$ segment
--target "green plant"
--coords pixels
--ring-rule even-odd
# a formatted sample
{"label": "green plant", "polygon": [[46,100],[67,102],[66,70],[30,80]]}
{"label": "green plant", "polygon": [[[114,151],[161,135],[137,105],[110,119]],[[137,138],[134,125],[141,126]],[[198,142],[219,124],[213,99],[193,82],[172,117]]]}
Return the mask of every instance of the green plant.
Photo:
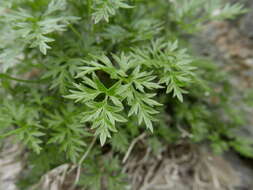
{"label": "green plant", "polygon": [[[136,0],[122,1],[106,0],[102,1],[96,0],[1,0],[0,5],[0,78],[1,82],[0,97],[0,129],[2,138],[12,135],[29,148],[32,167],[30,174],[23,179],[22,188],[28,187],[47,171],[58,165],[67,162],[74,163],[87,168],[87,173],[82,173],[80,184],[91,189],[100,189],[101,172],[105,172],[108,177],[108,188],[124,189],[123,176],[111,177],[113,172],[120,173],[120,166],[116,158],[121,158],[134,138],[147,129],[152,137],[151,147],[159,147],[165,142],[175,143],[180,138],[180,127],[189,132],[189,140],[196,142],[208,141],[217,153],[232,147],[246,156],[251,156],[250,142],[239,142],[233,130],[241,125],[241,116],[235,111],[231,111],[229,94],[233,93],[225,77],[213,63],[195,57],[187,52],[188,42],[185,35],[201,29],[201,24],[210,20],[229,19],[246,11],[240,4],[224,4],[218,0],[184,0],[170,1],[162,0],[152,1]],[[103,148],[110,145],[113,156],[110,161],[101,163],[104,157]],[[87,177],[89,172],[98,174],[91,179],[97,181],[97,186],[90,184]],[[94,161],[94,154],[97,162],[103,165],[101,170]],[[168,115],[172,118],[169,124],[165,122]],[[212,98],[219,99],[218,103],[212,103]],[[96,137],[99,137],[101,145],[96,144]],[[93,149],[88,145],[95,143]],[[85,154],[87,149],[90,154]],[[50,155],[55,155],[52,160]],[[218,116],[224,114],[224,118]]]}

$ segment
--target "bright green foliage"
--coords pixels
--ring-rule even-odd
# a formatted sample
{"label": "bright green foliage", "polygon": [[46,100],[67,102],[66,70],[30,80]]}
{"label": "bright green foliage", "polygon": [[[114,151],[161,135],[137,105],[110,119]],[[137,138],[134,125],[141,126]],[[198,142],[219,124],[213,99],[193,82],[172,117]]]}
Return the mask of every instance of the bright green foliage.
{"label": "bright green foliage", "polygon": [[[197,58],[189,51],[188,34],[201,29],[202,24],[210,20],[229,19],[246,12],[240,4],[224,4],[222,0],[159,0],[153,1],[139,0],[8,0],[0,0],[0,135],[1,139],[11,136],[29,150],[29,174],[24,176],[20,183],[21,189],[28,189],[39,180],[41,176],[50,170],[64,163],[78,163],[82,173],[79,185],[88,190],[100,190],[104,184],[101,181],[106,179],[106,188],[110,190],[125,190],[125,177],[121,171],[121,160],[134,138],[145,132],[149,133],[146,144],[150,146],[152,153],[157,154],[165,143],[174,143],[181,139],[182,130],[188,133],[187,140],[193,143],[207,141],[214,150],[219,153],[230,148],[245,156],[252,156],[252,142],[243,139],[235,131],[244,124],[244,113],[230,106],[233,95],[233,90],[220,70],[215,64]],[[96,142],[97,137],[101,143]]]}
{"label": "bright green foliage", "polygon": [[48,71],[44,73],[45,74],[41,77],[45,79],[49,79],[53,78],[54,79],[54,83],[51,84],[50,89],[58,89],[61,93],[65,93],[67,91],[67,87],[68,87],[66,84],[73,82],[73,79],[76,73],[78,64],[79,64],[80,60],[81,59],[67,59],[66,61],[65,57],[56,57],[55,59],[51,59],[49,60],[53,63],[49,65],[44,65],[46,66]]}
{"label": "bright green foliage", "polygon": [[[114,61],[114,65],[109,58],[104,55],[98,56],[92,56],[92,59],[83,61],[89,66],[80,67],[81,72],[76,76],[83,79],[83,84],[74,84],[78,91],[74,90],[69,91],[73,94],[64,97],[77,100],[75,101],[85,103],[91,110],[85,114],[84,122],[93,122],[92,128],[98,128],[96,134],[100,135],[101,144],[104,144],[107,137],[111,137],[109,131],[116,132],[115,121],[122,122],[128,121],[117,113],[124,110],[124,101],[126,98],[126,104],[131,107],[128,113],[128,117],[134,115],[138,117],[139,126],[143,121],[149,130],[153,131],[153,126],[152,121],[156,120],[154,115],[158,113],[154,106],[162,106],[152,98],[157,95],[154,90],[166,87],[166,93],[173,92],[173,97],[177,97],[180,101],[184,101],[182,94],[187,92],[182,88],[190,83],[192,79],[194,67],[190,65],[191,59],[186,53],[185,49],[179,50],[177,42],[171,43],[164,43],[161,41],[156,41],[152,43],[151,47],[135,49],[128,55],[122,53],[120,56],[112,55]],[[106,88],[95,73],[101,70],[101,75],[108,75],[108,81],[112,79],[114,83],[110,88]],[[105,96],[97,101],[94,100],[101,95]],[[108,109],[109,103],[114,104],[114,107],[110,106]]]}
{"label": "bright green foliage", "polygon": [[55,40],[52,38],[48,37],[48,34],[55,32],[62,32],[66,30],[66,25],[78,19],[77,17],[64,15],[58,16],[54,16],[57,12],[65,10],[66,4],[65,0],[52,0],[48,5],[47,9],[37,15],[32,14],[29,10],[19,8],[19,9],[11,11],[8,13],[3,14],[3,19],[4,17],[5,24],[9,25],[15,31],[15,35],[16,39],[22,43],[28,44],[31,48],[35,47],[39,47],[40,51],[44,54],[46,54],[48,49],[51,47],[47,44]]}
{"label": "bright green foliage", "polygon": [[39,153],[41,150],[41,146],[39,145],[43,142],[38,138],[40,137],[44,135],[46,135],[40,130],[44,127],[39,123],[38,118],[38,112],[32,107],[24,106],[24,104],[18,104],[12,103],[11,101],[7,101],[3,103],[2,108],[3,118],[1,115],[1,119],[3,122],[1,127],[5,128],[8,127],[4,125],[13,126],[18,126],[18,128],[6,133],[4,136],[7,136],[13,134],[17,135],[18,140],[20,140],[24,142],[24,144],[31,148],[36,152]]}
{"label": "bright green foliage", "polygon": [[184,87],[191,82],[193,74],[194,67],[190,64],[192,61],[188,54],[187,54],[185,49],[178,49],[178,42],[170,43],[163,43],[160,41],[156,41],[152,43],[152,46],[145,51],[139,50],[135,50],[136,55],[137,55],[136,59],[142,64],[154,70],[156,69],[159,73],[159,79],[160,77],[159,84],[166,84],[166,93],[173,92],[173,97],[177,97],[182,103],[183,99],[182,94],[187,92],[181,87]]}
{"label": "bright green foliage", "polygon": [[227,19],[225,18],[231,19],[236,18],[234,17],[243,13],[247,12],[243,7],[241,4],[237,3],[235,4],[227,4],[221,9],[218,8],[214,9],[211,16],[216,19]]}
{"label": "bright green foliage", "polygon": [[57,112],[47,114],[49,118],[46,120],[50,129],[52,129],[52,132],[48,141],[48,144],[59,144],[59,150],[67,153],[67,157],[71,159],[72,161],[76,162],[76,158],[78,158],[79,154],[83,152],[83,148],[87,145],[86,144],[83,140],[83,137],[88,136],[90,136],[88,132],[87,132],[83,129],[83,125],[79,122],[79,118],[77,113],[75,111],[73,105],[65,105],[67,106],[59,110],[62,112],[55,111]]}
{"label": "bright green foliage", "polygon": [[175,0],[172,4],[172,9],[174,10],[172,13],[176,23],[177,23],[180,28],[188,32],[192,32],[196,30],[196,25],[198,26],[203,22],[205,22],[209,20],[214,20],[231,19],[237,16],[246,12],[248,11],[240,4],[238,3],[232,4],[228,3],[224,5],[223,1],[217,0]]}
{"label": "bright green foliage", "polygon": [[248,139],[244,137],[234,137],[237,139],[229,144],[231,146],[237,151],[241,154],[247,157],[253,157],[252,147],[253,141],[250,139]]}
{"label": "bright green foliage", "polygon": [[[94,11],[92,14],[93,19],[95,24],[96,24],[102,20],[109,22],[109,17],[115,15],[117,10],[120,8],[133,8],[130,6],[122,0],[115,1],[113,0],[107,0],[103,1],[97,0],[93,0],[92,3],[92,8]],[[88,0],[89,3],[90,0]]]}
{"label": "bright green foliage", "polygon": [[[141,70],[142,63],[141,63],[133,57],[122,54],[118,57],[114,54],[113,56],[115,63],[113,64],[109,58],[104,55],[96,57],[89,61],[83,61],[89,66],[80,67],[81,72],[76,76],[83,79],[83,84],[74,84],[78,91],[74,90],[69,91],[73,94],[64,97],[77,100],[75,102],[81,102],[86,104],[90,109],[86,112],[84,114],[83,122],[92,122],[92,129],[98,128],[95,134],[100,136],[100,140],[102,145],[104,144],[107,137],[111,137],[110,132],[117,132],[116,125],[115,127],[116,122],[127,122],[126,118],[119,113],[125,110],[123,101],[126,100],[126,104],[131,107],[128,112],[128,117],[136,115],[140,125],[144,122],[148,129],[153,130],[153,126],[152,121],[156,119],[152,116],[158,112],[152,107],[161,105],[152,98],[157,94],[153,93],[147,93],[146,90],[153,90],[163,87],[153,81],[157,78],[152,72],[142,71]],[[111,87],[107,88],[98,77],[95,73],[101,70],[101,75],[106,74],[110,76],[107,80],[112,80],[113,83]]]}

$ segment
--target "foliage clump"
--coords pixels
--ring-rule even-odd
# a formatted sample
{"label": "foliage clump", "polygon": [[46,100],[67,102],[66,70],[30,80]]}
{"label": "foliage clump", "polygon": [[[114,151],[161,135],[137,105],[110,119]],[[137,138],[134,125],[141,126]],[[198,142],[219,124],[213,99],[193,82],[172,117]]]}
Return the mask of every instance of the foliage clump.
{"label": "foliage clump", "polygon": [[[231,147],[245,156],[253,156],[249,141],[241,141],[234,130],[243,124],[243,118],[231,104],[230,94],[233,93],[224,73],[220,72],[218,66],[206,60],[195,57],[191,52],[186,36],[200,30],[203,23],[211,20],[230,19],[246,11],[240,4],[223,4],[221,0],[158,0],[154,1],[136,0],[85,0],[1,0],[0,5],[0,103],[0,129],[2,138],[13,135],[28,148],[31,167],[30,176],[25,177],[21,185],[27,187],[33,184],[47,171],[63,163],[78,163],[92,173],[93,179],[88,174],[81,177],[80,185],[92,189],[100,189],[100,178],[104,175],[111,176],[113,172],[120,173],[120,165],[118,161],[127,150],[132,140],[144,131],[150,134],[160,146],[166,143],[176,143],[181,137],[181,129],[185,130],[190,135],[186,138],[192,142],[208,142],[215,151],[219,153]],[[119,178],[125,176],[120,174],[116,177],[108,177],[110,189],[124,189],[125,185]],[[105,152],[108,148],[112,151],[112,159],[103,161],[101,170],[96,163],[102,163]],[[88,149],[89,153],[83,163],[83,156]],[[93,148],[89,147],[92,142],[96,143]],[[95,142],[98,136],[101,145]]]}

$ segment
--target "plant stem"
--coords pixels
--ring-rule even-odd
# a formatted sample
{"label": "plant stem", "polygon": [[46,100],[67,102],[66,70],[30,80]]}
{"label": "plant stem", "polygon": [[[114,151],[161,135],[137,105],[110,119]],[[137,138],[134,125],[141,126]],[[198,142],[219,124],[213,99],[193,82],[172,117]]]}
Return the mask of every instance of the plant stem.
{"label": "plant stem", "polygon": [[97,137],[98,136],[94,136],[91,143],[88,148],[87,150],[82,157],[78,163],[78,165],[81,165],[82,163],[88,155],[90,151],[94,145],[96,141]]}
{"label": "plant stem", "polygon": [[45,81],[45,79],[39,80],[26,80],[13,77],[3,73],[0,73],[0,78],[5,79],[14,80],[19,82],[34,83],[39,83]]}
{"label": "plant stem", "polygon": [[82,35],[74,28],[72,24],[69,24],[70,29],[77,35],[80,40],[82,40]]}

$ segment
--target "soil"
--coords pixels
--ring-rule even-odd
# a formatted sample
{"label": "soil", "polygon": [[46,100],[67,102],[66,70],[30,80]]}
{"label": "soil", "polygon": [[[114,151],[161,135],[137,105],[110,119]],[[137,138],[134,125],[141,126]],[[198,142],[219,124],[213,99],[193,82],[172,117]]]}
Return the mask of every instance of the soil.
{"label": "soil", "polygon": [[[246,92],[252,89],[253,81],[253,21],[253,1],[247,1],[247,6],[252,8],[250,12],[237,20],[232,22],[227,21],[221,22],[212,22],[207,24],[203,33],[192,41],[195,47],[195,50],[201,55],[207,56],[216,61],[216,63],[221,65],[224,71],[229,72],[231,76],[230,80],[237,92],[235,100],[240,100],[244,98]],[[236,190],[253,190],[253,160],[244,158],[232,152],[230,152],[223,156],[223,160],[229,163],[239,176],[240,182],[240,186],[232,188]],[[253,107],[244,106],[237,109],[245,109],[248,113],[248,125],[242,127],[238,133],[243,136],[251,138],[253,137],[253,118],[251,117],[253,113]]]}
{"label": "soil", "polygon": [[[143,155],[133,154],[126,165],[126,171],[131,175],[132,187],[136,190],[229,190],[253,190],[253,160],[242,157],[232,151],[220,156],[215,156],[207,149],[205,145],[190,145],[183,142],[175,147],[168,147],[159,154],[161,155],[151,156],[148,151]],[[245,92],[252,88],[253,80],[253,1],[245,1],[246,7],[251,7],[250,12],[235,21],[211,22],[206,24],[202,33],[192,39],[193,49],[201,56],[209,57],[222,67],[223,71],[230,73],[230,80],[237,92],[234,98],[237,102],[241,100],[245,97]],[[253,107],[245,107],[237,108],[246,110],[248,113],[248,125],[242,127],[238,133],[251,138],[253,137],[253,119],[251,116],[253,113]]]}

